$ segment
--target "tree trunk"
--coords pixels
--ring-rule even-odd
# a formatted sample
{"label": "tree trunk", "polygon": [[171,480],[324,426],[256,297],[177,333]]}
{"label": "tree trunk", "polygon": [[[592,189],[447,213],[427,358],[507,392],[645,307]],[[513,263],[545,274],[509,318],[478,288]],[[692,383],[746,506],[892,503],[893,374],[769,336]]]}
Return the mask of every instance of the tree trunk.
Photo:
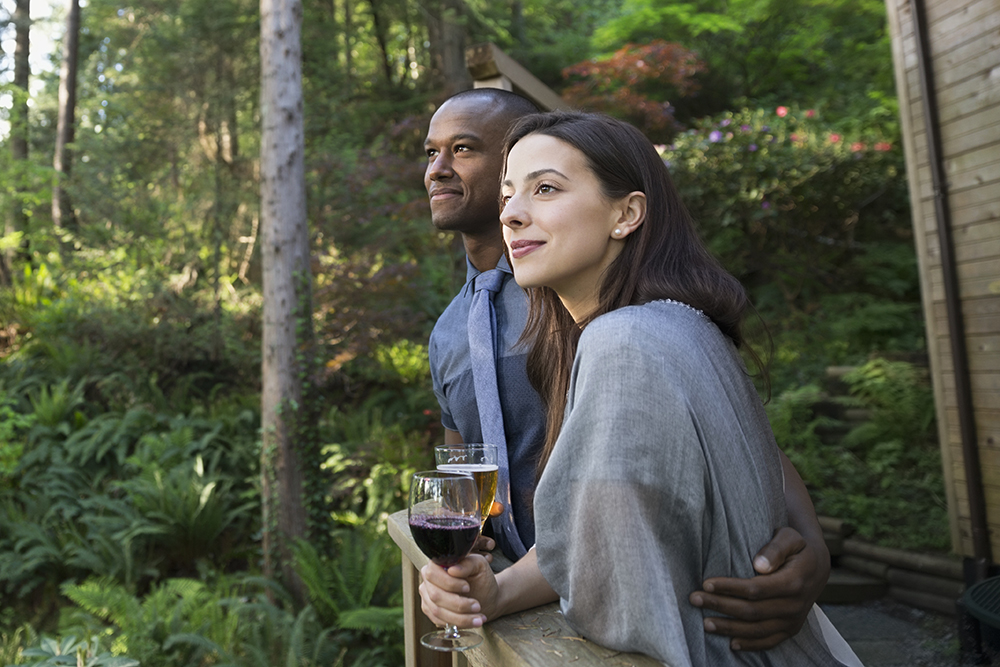
{"label": "tree trunk", "polygon": [[444,94],[448,96],[471,87],[471,79],[465,64],[465,32],[464,5],[462,0],[441,0],[433,13],[428,15],[428,32],[432,57],[432,66],[433,74]]}
{"label": "tree trunk", "polygon": [[[16,34],[16,43],[14,61],[14,100],[11,112],[11,146],[15,179],[15,195],[10,217],[5,225],[5,233],[0,236],[21,232],[26,234],[28,220],[23,208],[22,196],[24,176],[26,172],[28,153],[28,106],[30,67],[29,60],[30,0],[17,0],[13,17]],[[11,285],[15,253],[11,250],[0,252],[0,285]],[[22,249],[27,254],[27,235],[22,240]]]}
{"label": "tree trunk", "polygon": [[345,62],[345,79],[349,85],[353,74],[353,59],[352,55],[353,45],[353,27],[352,4],[353,0],[344,0],[344,40]]}
{"label": "tree trunk", "polygon": [[521,0],[514,0],[512,4],[511,33],[518,47],[522,48],[526,46],[525,41],[525,30],[523,12],[523,5]]}
{"label": "tree trunk", "polygon": [[302,3],[298,0],[261,0],[261,202],[263,283],[262,414],[262,469],[263,541],[265,573],[278,573],[297,599],[304,600],[303,586],[292,567],[291,548],[295,540],[306,536],[307,518],[303,495],[306,469],[296,437],[305,417],[303,383],[306,377],[312,331],[311,316],[311,283],[306,205],[301,48]]}
{"label": "tree trunk", "polygon": [[63,45],[63,52],[58,99],[58,116],[56,141],[53,164],[55,174],[52,195],[52,218],[56,228],[75,228],[75,217],[64,185],[70,174],[72,159],[70,148],[74,138],[78,46],[81,14],[79,0],[67,0],[67,27]]}
{"label": "tree trunk", "polygon": [[373,21],[373,26],[377,43],[378,43],[381,54],[382,67],[386,82],[389,87],[393,86],[392,65],[392,58],[388,51],[388,47],[385,27],[383,25],[383,17],[379,14],[378,0],[369,0]]}

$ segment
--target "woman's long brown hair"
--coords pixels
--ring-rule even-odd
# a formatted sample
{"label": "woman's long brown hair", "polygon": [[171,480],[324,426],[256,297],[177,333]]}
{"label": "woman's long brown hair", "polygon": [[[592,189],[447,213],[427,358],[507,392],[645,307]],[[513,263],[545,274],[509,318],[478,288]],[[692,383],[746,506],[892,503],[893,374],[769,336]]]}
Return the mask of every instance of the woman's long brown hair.
{"label": "woman's long brown hair", "polygon": [[591,321],[611,310],[661,299],[674,299],[703,311],[737,346],[745,351],[764,376],[764,364],[745,340],[742,323],[751,305],[743,286],[712,257],[696,232],[695,227],[670,178],[666,166],[646,137],[631,125],[602,115],[566,112],[553,112],[527,116],[512,126],[506,137],[504,153],[504,173],[511,148],[529,134],[543,134],[563,141],[582,152],[608,200],[618,200],[636,190],[646,195],[646,220],[625,239],[623,251],[606,269],[599,289],[598,306],[584,321],[575,322],[552,289],[545,287],[528,289],[530,315],[521,340],[530,345],[527,361],[529,378],[546,405],[546,437],[538,465],[538,475],[544,469],[562,426],[573,361],[582,329]]}

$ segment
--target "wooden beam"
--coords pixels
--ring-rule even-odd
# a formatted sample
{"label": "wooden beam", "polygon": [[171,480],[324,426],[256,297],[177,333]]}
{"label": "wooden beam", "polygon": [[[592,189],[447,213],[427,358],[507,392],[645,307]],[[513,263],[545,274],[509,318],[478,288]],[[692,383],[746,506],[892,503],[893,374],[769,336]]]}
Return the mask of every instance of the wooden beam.
{"label": "wooden beam", "polygon": [[474,88],[492,87],[500,88],[517,93],[532,100],[537,106],[546,111],[571,108],[560,96],[543,83],[517,62],[492,43],[481,43],[468,48],[466,52],[466,62],[467,68],[474,81]]}

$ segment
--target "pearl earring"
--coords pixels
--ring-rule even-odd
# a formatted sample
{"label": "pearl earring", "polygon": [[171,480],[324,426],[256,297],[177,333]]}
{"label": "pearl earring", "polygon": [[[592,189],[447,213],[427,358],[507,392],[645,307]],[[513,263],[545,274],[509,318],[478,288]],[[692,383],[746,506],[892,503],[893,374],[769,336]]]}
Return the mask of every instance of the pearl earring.
{"label": "pearl earring", "polygon": [[614,233],[616,236],[620,236],[622,234],[622,230],[620,229],[616,229],[615,228]]}

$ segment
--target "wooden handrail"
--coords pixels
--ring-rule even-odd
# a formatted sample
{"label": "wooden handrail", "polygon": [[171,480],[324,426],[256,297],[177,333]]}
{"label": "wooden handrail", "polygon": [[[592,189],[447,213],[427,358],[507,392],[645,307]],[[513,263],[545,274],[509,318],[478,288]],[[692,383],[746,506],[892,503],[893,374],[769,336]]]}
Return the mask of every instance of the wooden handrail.
{"label": "wooden handrail", "polygon": [[[485,640],[479,647],[465,652],[451,664],[449,654],[427,655],[433,653],[420,647],[419,638],[429,621],[421,614],[418,590],[420,569],[428,560],[414,543],[408,527],[406,510],[390,515],[388,522],[388,533],[401,550],[404,588],[404,620],[406,631],[406,667],[423,667],[427,665],[466,664],[476,667],[551,667],[571,664],[575,667],[626,667],[663,667],[661,663],[647,656],[610,650],[587,640],[570,628],[559,609],[558,603],[549,604],[488,622],[481,630]],[[497,571],[511,564],[497,549],[494,553],[493,569]]]}

